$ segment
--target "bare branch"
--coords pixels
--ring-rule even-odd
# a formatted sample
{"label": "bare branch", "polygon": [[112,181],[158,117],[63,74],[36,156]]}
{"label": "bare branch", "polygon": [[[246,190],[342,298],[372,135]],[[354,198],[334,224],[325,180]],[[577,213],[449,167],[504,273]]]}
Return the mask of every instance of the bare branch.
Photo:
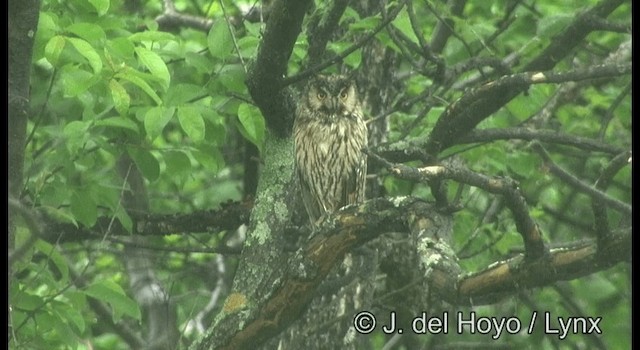
{"label": "bare branch", "polygon": [[326,68],[340,61],[356,50],[363,46],[375,36],[379,32],[387,26],[399,13],[403,7],[406,1],[405,0],[392,11],[387,18],[384,19],[377,27],[357,41],[338,55],[295,75],[285,79],[283,83],[284,86],[290,85],[312,76]]}
{"label": "bare branch", "polygon": [[164,12],[154,19],[158,23],[159,27],[165,29],[181,27],[187,27],[197,29],[205,32],[209,30],[214,22],[210,19],[181,13],[177,12],[172,0],[163,0]]}
{"label": "bare branch", "polygon": [[311,2],[310,0],[276,0],[272,5],[272,11],[266,24],[265,30],[255,63],[249,70],[246,83],[250,93],[266,120],[268,126],[278,137],[287,137],[291,132],[293,121],[294,105],[290,91],[283,88],[288,84],[283,84],[283,79],[287,74],[287,65],[296,40],[300,32],[305,12]]}
{"label": "bare branch", "polygon": [[572,146],[587,151],[602,152],[613,155],[621,153],[624,149],[602,142],[588,138],[563,133],[551,130],[532,130],[527,128],[520,127],[516,128],[507,128],[499,129],[495,128],[487,129],[473,130],[459,140],[458,144],[463,144],[485,142],[491,142],[501,140],[525,140],[532,141],[536,140],[542,142]]}
{"label": "bare branch", "polygon": [[[554,72],[532,72],[520,73],[502,77],[472,90],[450,105],[440,117],[435,125],[425,146],[428,152],[436,153],[458,142],[459,138],[466,134],[485,118],[501,108],[503,104],[521,92],[526,90],[531,84],[548,83],[559,83],[563,82],[612,77],[631,73],[631,63],[627,64],[610,64],[600,65],[558,73]],[[489,100],[496,104],[488,104]]]}
{"label": "bare branch", "polygon": [[[224,230],[232,230],[249,221],[249,215],[253,204],[249,202],[232,202],[225,204],[218,210],[201,211],[183,215],[139,214],[132,214],[134,234],[142,236],[147,235],[163,236],[171,234],[193,232],[218,232]],[[82,227],[78,228],[72,224],[62,223],[50,223],[44,226],[42,238],[48,241],[57,241],[61,242],[74,241],[81,241],[91,238],[102,238],[106,229],[113,219],[109,217],[100,217],[97,221],[95,226],[89,229]],[[127,236],[131,235],[116,219],[111,226],[110,236]]]}
{"label": "bare branch", "polygon": [[320,16],[312,18],[308,26],[307,33],[309,45],[308,51],[309,65],[314,65],[321,61],[324,54],[327,42],[328,42],[332,34],[337,28],[339,21],[347,6],[349,1],[347,0],[336,0],[331,3],[329,9]]}
{"label": "bare branch", "polygon": [[[603,192],[607,189],[614,176],[624,167],[630,165],[631,151],[626,151],[614,157],[604,169],[595,184],[595,188]],[[606,210],[606,206],[604,202],[597,200],[592,200],[591,204],[594,215],[594,223],[599,239],[604,240],[609,236],[610,232]]]}
{"label": "bare branch", "polygon": [[584,183],[577,178],[555,164],[551,159],[549,155],[539,143],[534,143],[532,146],[535,151],[539,154],[544,161],[546,166],[550,169],[551,173],[557,176],[568,184],[578,189],[590,197],[595,201],[601,201],[608,206],[627,215],[631,215],[632,211],[631,206],[611,197],[595,188]]}
{"label": "bare branch", "polygon": [[540,258],[545,252],[541,234],[537,225],[529,214],[525,198],[520,191],[519,184],[510,178],[493,178],[458,167],[450,166],[431,166],[419,168],[410,167],[403,164],[392,164],[376,154],[367,151],[367,154],[385,165],[393,175],[403,179],[426,182],[445,179],[450,179],[483,189],[490,193],[503,195],[507,203],[507,208],[511,211],[518,231],[523,239],[525,250],[525,257],[529,260]]}

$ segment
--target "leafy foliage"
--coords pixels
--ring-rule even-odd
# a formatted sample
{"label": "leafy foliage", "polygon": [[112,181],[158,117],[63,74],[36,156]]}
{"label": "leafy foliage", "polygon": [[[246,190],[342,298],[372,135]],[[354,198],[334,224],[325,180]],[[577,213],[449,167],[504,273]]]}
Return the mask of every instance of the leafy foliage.
{"label": "leafy foliage", "polygon": [[[139,331],[145,320],[141,304],[133,298],[126,268],[128,242],[110,234],[116,223],[132,234],[137,228],[121,197],[132,189],[123,178],[134,176],[131,168],[122,168],[120,160],[128,157],[145,183],[149,213],[185,213],[216,208],[230,200],[242,200],[247,151],[254,146],[261,155],[267,134],[265,118],[251,101],[244,82],[262,39],[263,23],[246,21],[244,7],[254,5],[254,1],[174,1],[177,10],[213,20],[209,31],[180,26],[162,29],[154,19],[162,12],[161,1],[144,1],[136,13],[120,0],[43,0],[32,59],[31,117],[28,125],[25,164],[25,183],[21,199],[58,223],[69,223],[87,234],[78,241],[57,243],[55,238],[39,239],[12,267],[9,294],[10,316],[9,347],[28,349],[127,349],[117,325]],[[444,2],[413,3],[418,22],[413,24],[407,9],[403,9],[387,28],[376,33],[373,41],[397,55],[393,84],[403,88],[380,113],[388,115],[388,144],[425,139],[447,107],[490,75],[485,67],[463,68],[472,57],[499,60],[513,53],[520,62],[510,67],[517,70],[533,58],[573,21],[575,11],[595,5],[596,1],[525,2],[503,1],[468,3],[462,15],[454,15]],[[525,140],[496,140],[488,143],[458,144],[439,154],[441,160],[457,159],[479,173],[516,179],[547,242],[568,242],[595,235],[589,198],[553,176]],[[513,302],[472,309],[487,315],[510,314],[527,320],[533,311],[548,310],[559,316],[603,316],[601,327],[606,333],[596,343],[609,348],[629,348],[630,319],[629,266],[619,266],[609,271],[532,292]],[[144,238],[153,251],[153,268],[176,304],[178,326],[188,344],[200,336],[195,320],[215,297],[209,291],[229,284],[236,261],[231,257],[227,271],[214,271],[216,250],[229,233],[224,231]],[[629,149],[631,120],[630,76],[577,84],[544,124],[544,129],[603,141],[619,149]],[[470,272],[513,254],[522,243],[503,201],[490,194],[461,184],[450,184],[445,193],[465,210],[455,214],[454,243],[464,268]],[[520,127],[539,115],[563,87],[559,84],[534,85],[478,125],[478,130]],[[421,45],[420,32],[428,39],[440,20],[433,13],[449,18],[456,34],[440,53],[448,67],[462,65],[454,81],[434,78],[432,63],[406,52],[406,47]],[[554,163],[594,185],[612,155],[552,145]],[[563,71],[600,62],[628,38],[614,31],[593,35],[555,68]],[[328,43],[327,52],[338,56],[384,21],[382,14],[362,18],[350,5],[340,20],[341,33]],[[515,347],[580,348],[594,346],[588,336],[575,336],[569,346],[539,332],[510,338],[507,344]],[[399,179],[381,170],[377,178],[387,196],[413,195],[433,201],[429,186]],[[630,203],[630,169],[619,170],[606,194],[626,203]],[[303,70],[310,39],[304,34],[299,36],[288,65],[291,76]],[[340,61],[346,69],[359,70],[369,53],[359,47]],[[629,25],[630,2],[620,6],[608,19]],[[18,247],[32,236],[24,222],[19,222],[14,245]],[[607,214],[610,223],[624,222],[625,216],[613,210]],[[93,302],[107,304],[110,318],[103,319]],[[221,306],[220,301],[204,315],[207,326]],[[385,338],[378,334],[371,342],[381,347]],[[316,12],[330,5],[316,0]],[[467,336],[464,341],[487,340],[478,336]],[[387,10],[400,2],[390,0]]]}

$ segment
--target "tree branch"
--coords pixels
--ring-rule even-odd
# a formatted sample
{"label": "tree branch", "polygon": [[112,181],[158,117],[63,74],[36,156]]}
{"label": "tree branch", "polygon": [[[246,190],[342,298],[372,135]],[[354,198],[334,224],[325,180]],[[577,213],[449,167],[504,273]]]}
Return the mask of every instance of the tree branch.
{"label": "tree branch", "polygon": [[363,46],[375,36],[379,32],[392,22],[404,6],[405,2],[404,0],[401,4],[397,5],[395,9],[375,28],[370,32],[357,41],[338,55],[312,67],[291,77],[286,78],[283,83],[285,86],[293,84],[311,76],[336,63],[339,62],[353,52]]}
{"label": "tree branch", "polygon": [[[390,199],[380,198],[367,201],[357,206],[349,206],[342,209],[325,221],[308,243],[289,259],[283,280],[262,306],[255,310],[245,295],[237,293],[228,298],[224,308],[229,317],[236,321],[231,324],[244,320],[243,327],[223,342],[219,342],[220,349],[241,349],[262,343],[285,328],[302,313],[315,294],[315,290],[335,264],[341,260],[344,254],[386,232],[410,232],[417,237],[416,248],[419,256],[424,277],[423,284],[427,284],[448,302],[455,305],[476,305],[494,302],[497,298],[518,292],[524,287],[528,288],[547,285],[560,280],[572,279],[605,269],[630,258],[630,233],[626,232],[611,239],[608,245],[600,248],[600,255],[593,242],[569,244],[553,250],[535,260],[527,259],[522,255],[500,262],[472,275],[464,276],[447,242],[452,227],[445,215],[440,214],[430,205],[416,198],[403,197]],[[256,316],[246,319],[247,312]]]}
{"label": "tree branch", "polygon": [[249,70],[246,83],[250,93],[265,118],[268,127],[279,137],[287,137],[291,132],[295,106],[290,92],[284,88],[283,79],[287,74],[288,61],[300,31],[305,12],[311,2],[310,0],[275,0],[272,6],[272,11],[267,23],[255,63]]}
{"label": "tree branch", "polygon": [[[459,100],[451,104],[447,109],[438,119],[429,137],[426,147],[427,152],[434,155],[456,143],[458,139],[474,128],[480,122],[495,112],[520,93],[526,90],[530,84],[540,82],[567,81],[572,76],[554,77],[554,73],[548,72],[541,75],[537,73],[522,73],[511,78],[505,77],[504,79],[510,80],[510,84],[497,83],[502,79],[479,87],[462,96]],[[577,16],[575,20],[561,33],[555,38],[543,52],[530,63],[524,67],[523,71],[528,72],[544,71],[551,69],[573,49],[593,28],[585,23],[585,17],[596,16],[605,17],[623,2],[621,0],[606,0]],[[584,72],[574,77],[588,79],[600,77],[600,74],[585,74]],[[610,71],[605,71],[605,75],[615,74],[616,66],[612,66]]]}
{"label": "tree branch", "polygon": [[329,9],[320,16],[312,18],[307,28],[307,34],[309,45],[307,56],[309,60],[309,64],[313,66],[321,60],[324,54],[327,42],[338,26],[339,21],[349,2],[348,0],[336,0],[331,3]]}
{"label": "tree branch", "polygon": [[519,186],[515,181],[509,178],[492,178],[458,167],[432,166],[420,168],[415,168],[400,164],[393,164],[373,153],[367,152],[369,156],[384,164],[393,175],[399,178],[410,180],[427,182],[445,179],[450,179],[483,189],[490,193],[503,195],[513,216],[518,231],[523,239],[525,250],[525,257],[529,260],[536,260],[545,254],[544,242],[537,225],[529,214],[525,198],[520,191]]}
{"label": "tree branch", "polygon": [[553,162],[548,154],[539,143],[534,143],[533,148],[540,156],[544,160],[545,164],[549,168],[552,173],[568,184],[578,189],[585,194],[591,197],[595,201],[601,201],[608,206],[626,215],[631,215],[632,211],[632,207],[631,206],[616,199],[612,198],[595,188],[584,183],[558,166]]}
{"label": "tree branch", "polygon": [[572,146],[587,151],[602,152],[613,155],[618,154],[625,151],[623,149],[606,143],[583,137],[566,134],[551,130],[533,130],[521,127],[515,128],[505,128],[499,129],[495,128],[487,129],[473,130],[459,140],[459,144],[490,142],[501,140],[523,140],[532,141],[536,140],[542,142]]}
{"label": "tree branch", "polygon": [[[133,234],[141,236],[149,235],[162,236],[171,234],[193,232],[218,232],[224,230],[233,230],[249,221],[249,215],[253,205],[253,202],[230,202],[222,205],[219,210],[200,211],[183,215],[173,214],[169,215],[153,214],[131,214],[133,225]],[[51,242],[60,242],[81,241],[91,238],[102,239],[107,228],[111,224],[110,236],[127,236],[132,235],[117,220],[113,221],[111,217],[102,217],[97,220],[95,227],[90,228],[78,227],[68,223],[57,223],[52,220],[42,228],[42,238]]]}
{"label": "tree branch", "polygon": [[162,14],[156,17],[155,19],[160,29],[167,30],[172,28],[187,27],[207,32],[213,24],[212,20],[207,18],[185,14],[177,12],[172,0],[163,0],[163,6],[164,10]]}

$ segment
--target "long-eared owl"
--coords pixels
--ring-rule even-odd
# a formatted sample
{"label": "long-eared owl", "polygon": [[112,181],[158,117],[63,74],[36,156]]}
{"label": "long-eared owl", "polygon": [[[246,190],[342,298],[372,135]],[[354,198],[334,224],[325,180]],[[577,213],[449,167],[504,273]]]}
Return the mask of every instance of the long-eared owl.
{"label": "long-eared owl", "polygon": [[312,225],[317,225],[327,215],[347,205],[363,201],[365,196],[365,181],[367,166],[366,154],[361,151],[367,144],[367,128],[362,115],[361,105],[358,99],[355,83],[344,75],[318,75],[309,82],[301,97],[301,101],[298,105],[294,124],[295,164],[303,201]]}

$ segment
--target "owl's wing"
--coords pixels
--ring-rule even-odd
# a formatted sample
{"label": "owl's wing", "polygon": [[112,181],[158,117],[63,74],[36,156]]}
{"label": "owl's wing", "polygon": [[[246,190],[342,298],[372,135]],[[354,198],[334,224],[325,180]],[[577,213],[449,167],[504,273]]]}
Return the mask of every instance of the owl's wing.
{"label": "owl's wing", "polygon": [[297,176],[302,199],[306,210],[309,217],[312,225],[315,225],[318,220],[322,215],[325,211],[323,208],[322,203],[319,202],[319,196],[313,194],[312,191],[311,185],[305,178],[298,167],[296,171]]}
{"label": "owl's wing", "polygon": [[365,198],[365,189],[367,166],[366,159],[366,155],[362,153],[357,162],[348,174],[343,180],[342,186],[343,192],[341,196],[340,203],[336,209],[348,205],[362,202]]}

